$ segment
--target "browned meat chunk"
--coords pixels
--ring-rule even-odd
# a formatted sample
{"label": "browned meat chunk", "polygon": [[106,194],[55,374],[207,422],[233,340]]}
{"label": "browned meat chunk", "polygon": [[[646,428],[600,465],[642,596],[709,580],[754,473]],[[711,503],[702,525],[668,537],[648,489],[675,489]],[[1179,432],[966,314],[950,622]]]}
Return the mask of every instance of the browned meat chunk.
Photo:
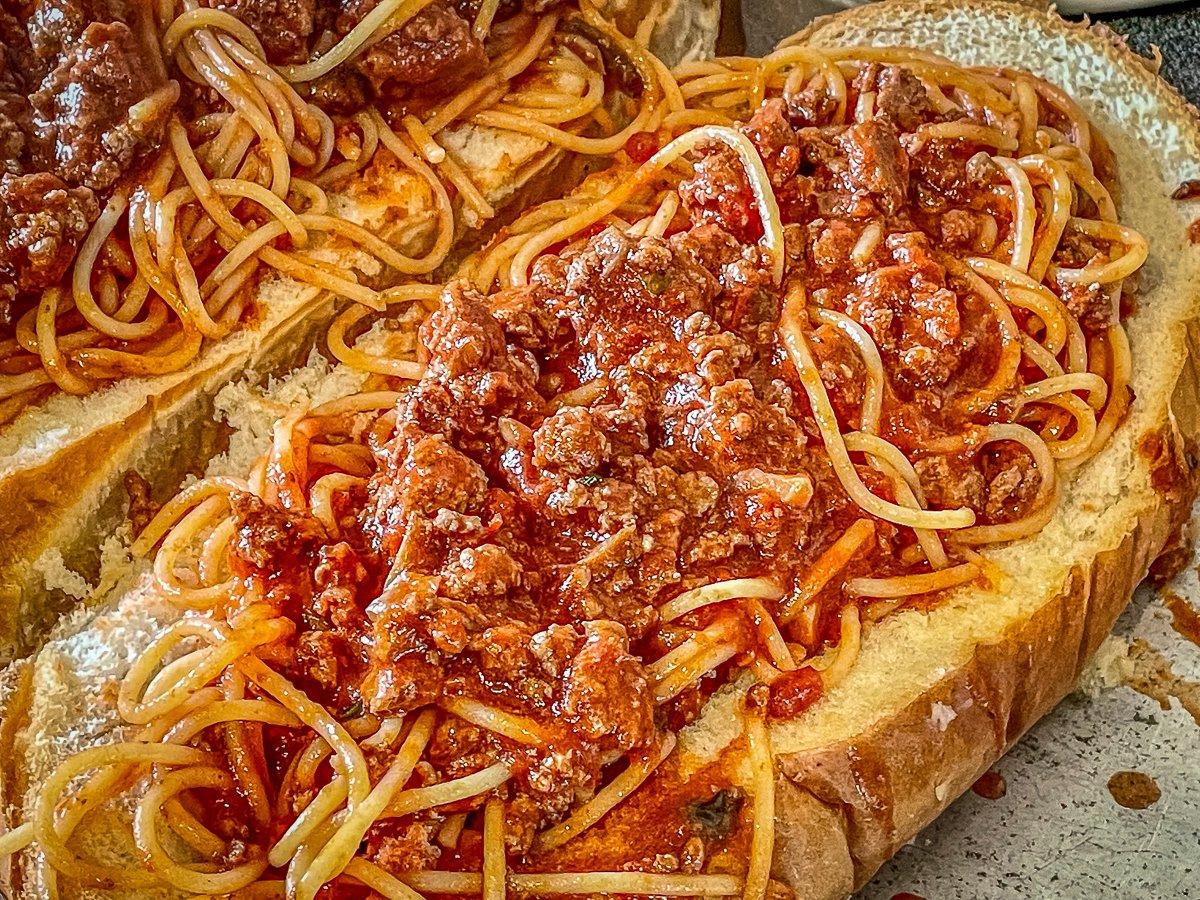
{"label": "browned meat chunk", "polygon": [[1063,287],[1061,294],[1069,312],[1078,319],[1084,331],[1089,334],[1102,334],[1113,322],[1113,304],[1107,291],[1099,284],[1070,284]]}
{"label": "browned meat chunk", "polygon": [[22,170],[28,142],[28,137],[32,130],[31,113],[27,99],[27,79],[34,74],[30,63],[32,56],[25,30],[14,16],[0,8],[0,173],[19,174]]}
{"label": "browned meat chunk", "polygon": [[877,116],[886,117],[900,132],[911,132],[924,122],[932,120],[935,112],[925,88],[921,81],[907,69],[901,66],[872,64],[863,70],[855,80],[855,85],[860,92],[875,91],[875,111]]}
{"label": "browned meat chunk", "polygon": [[72,44],[56,68],[32,97],[38,138],[52,149],[53,170],[66,181],[99,190],[108,189],[129,167],[136,157],[158,141],[169,110],[161,108],[144,115],[133,108],[156,88],[132,31],[122,23],[89,25],[77,43]]}
{"label": "browned meat chunk", "polygon": [[861,357],[852,344],[833,327],[823,325],[812,331],[811,348],[823,382],[840,421],[846,422],[850,427],[859,427],[863,394],[862,390]]}
{"label": "browned meat chunk", "polygon": [[884,119],[852,125],[838,137],[838,144],[847,156],[848,170],[845,175],[847,187],[857,195],[871,197],[884,212],[894,213],[904,205],[909,184],[909,160],[899,142],[895,128]]}
{"label": "browned meat chunk", "polygon": [[539,467],[550,468],[569,476],[577,476],[595,472],[599,469],[609,452],[609,443],[599,418],[591,409],[567,406],[545,420],[534,435],[533,463]]}
{"label": "browned meat chunk", "polygon": [[535,350],[544,347],[559,330],[559,321],[538,288],[534,286],[525,286],[507,291],[489,298],[491,313],[503,326],[506,338],[511,342],[525,349]]}
{"label": "browned meat chunk", "polygon": [[[643,348],[661,346],[682,333],[685,321],[694,313],[706,311],[718,285],[712,275],[683,254],[674,254],[667,242],[657,238],[634,239],[610,227],[589,241],[586,247],[566,258],[566,267],[535,266],[535,277],[551,291],[551,303],[579,329],[578,343],[594,354],[605,368],[621,365]],[[647,304],[653,304],[653,314],[647,316]]]}
{"label": "browned meat chunk", "polygon": [[987,483],[984,511],[989,521],[996,522],[1017,519],[1032,511],[1030,506],[1036,495],[1041,479],[1034,461],[1023,448],[1001,443],[996,449],[991,449],[985,454],[983,462],[984,475]]}
{"label": "browned meat chunk", "polygon": [[[0,173],[19,174],[27,142],[27,129],[22,126],[23,121],[28,124],[28,118],[25,98],[18,94],[0,92]],[[0,55],[4,51],[0,47]]]}
{"label": "browned meat chunk", "polygon": [[[1112,303],[1107,292],[1100,284],[1085,283],[1064,283],[1060,293],[1071,314],[1078,318],[1083,329],[1090,334],[1101,334],[1111,323],[1113,314]],[[1107,254],[1091,237],[1068,230],[1055,257],[1055,262],[1067,268],[1081,268],[1091,265],[1100,265],[1110,260]]]}
{"label": "browned meat chunk", "polygon": [[137,470],[129,469],[122,479],[129,500],[127,517],[130,523],[134,535],[140,534],[159,512],[162,505],[154,501],[151,485]]}
{"label": "browned meat chunk", "polygon": [[982,512],[986,487],[983,475],[975,465],[973,459],[961,459],[940,455],[918,458],[914,464],[922,486],[932,505],[938,508],[951,508],[966,507]]}
{"label": "browned meat chunk", "polygon": [[737,469],[758,463],[769,467],[785,466],[801,448],[803,441],[796,424],[785,410],[762,400],[748,379],[735,378],[700,391],[693,397],[686,397],[681,390],[671,392],[687,402],[677,410],[669,410],[667,424],[679,444],[691,448],[698,459],[707,459]]}
{"label": "browned meat chunk", "polygon": [[387,872],[405,872],[420,871],[429,867],[440,857],[440,848],[433,843],[438,823],[431,821],[410,821],[403,825],[404,820],[383,820],[368,832],[366,838],[366,854]]}
{"label": "browned meat chunk", "polygon": [[736,327],[744,322],[757,322],[775,318],[775,311],[769,303],[763,303],[763,290],[769,282],[769,275],[762,266],[759,255],[738,242],[734,237],[713,223],[707,223],[671,236],[670,244],[673,251],[684,256],[715,276],[723,292],[723,302],[716,312],[723,327]]}
{"label": "browned meat chunk", "polygon": [[939,223],[939,228],[943,244],[949,248],[969,249],[974,247],[979,231],[979,226],[975,217],[971,212],[961,209],[951,209],[941,216]]}
{"label": "browned meat chunk", "polygon": [[473,639],[470,648],[477,658],[480,671],[487,677],[509,682],[521,681],[535,661],[530,649],[533,636],[527,627],[515,624],[500,624],[487,629]]}
{"label": "browned meat chunk", "polygon": [[447,596],[468,602],[481,602],[486,599],[500,597],[522,584],[522,567],[505,548],[494,544],[484,544],[477,547],[463,548],[445,567],[442,574],[441,592]]}
{"label": "browned meat chunk", "polygon": [[452,716],[440,719],[433,733],[427,752],[430,762],[448,777],[454,777],[486,767],[494,760],[486,732],[479,727]]}
{"label": "browned meat chunk", "polygon": [[813,127],[828,124],[836,113],[837,105],[824,86],[809,87],[785,97],[789,119],[798,127]]}
{"label": "browned meat chunk", "polygon": [[69,53],[81,39],[90,24],[101,23],[127,22],[129,9],[127,0],[37,0],[28,22],[28,32],[33,51],[44,67],[35,75],[39,79],[48,71],[56,66],[62,57]]}
{"label": "browned meat chunk", "polygon": [[[35,76],[32,47],[30,43],[29,32],[21,17],[4,6],[0,6],[0,90],[12,91],[25,94],[31,78]],[[18,10],[22,17],[24,10]]]}
{"label": "browned meat chunk", "polygon": [[467,648],[472,632],[478,629],[478,608],[440,597],[434,593],[435,583],[431,578],[404,578],[389,588],[369,609],[374,618],[373,631],[369,641],[369,668],[361,691],[370,711],[382,713],[407,712],[433,702],[442,691],[446,662]]}
{"label": "browned meat chunk", "polygon": [[366,618],[356,599],[356,588],[367,578],[367,571],[356,552],[346,542],[321,547],[313,578],[314,584],[318,590],[308,607],[308,613],[337,628],[352,632],[362,631],[366,623]]}
{"label": "browned meat chunk", "polygon": [[299,636],[295,663],[298,670],[304,673],[304,679],[317,685],[322,689],[332,694],[336,692],[342,680],[343,668],[341,661],[348,653],[345,640],[342,636],[332,631],[317,630],[305,632]]}
{"label": "browned meat chunk", "polygon": [[289,511],[277,506],[268,504],[256,495],[236,490],[229,498],[236,528],[233,550],[235,557],[252,570],[275,571],[292,562],[304,559],[319,546],[326,534],[319,521],[309,515]]}
{"label": "browned meat chunk", "polygon": [[453,378],[481,368],[486,369],[494,359],[505,355],[504,334],[498,322],[489,312],[484,299],[477,291],[459,280],[450,283],[442,294],[440,306],[421,327],[421,339],[431,356],[429,365],[434,373]]}
{"label": "browned meat chunk", "polygon": [[957,295],[947,286],[945,269],[932,257],[927,237],[917,232],[890,235],[885,242],[897,265],[875,269],[860,278],[858,289],[850,296],[849,313],[872,333],[882,352],[892,359],[899,378],[912,387],[929,387],[945,383],[957,368],[964,348],[959,340],[962,330]]}
{"label": "browned meat chunk", "polygon": [[12,280],[20,290],[39,290],[57,283],[69,268],[78,245],[99,213],[97,201],[88,188],[70,188],[52,174],[38,173],[30,175],[0,175],[0,275]]}
{"label": "browned meat chunk", "polygon": [[252,30],[262,43],[268,59],[275,63],[291,63],[304,61],[309,56],[309,39],[313,32],[316,7],[316,0],[232,0],[232,2],[214,2],[213,6],[227,11],[239,19]]}
{"label": "browned meat chunk", "polygon": [[812,223],[810,229],[816,235],[811,244],[810,258],[822,272],[830,274],[848,270],[851,265],[850,256],[858,241],[859,235],[850,224],[842,220],[836,219],[828,221],[822,220]]}
{"label": "browned meat chunk", "polygon": [[561,587],[562,597],[575,617],[582,620],[607,618],[618,621],[638,637],[649,622],[650,608],[635,587],[636,566],[643,553],[642,539],[631,524],[601,542],[568,570]]}
{"label": "browned meat chunk", "polygon": [[480,503],[487,489],[487,477],[479,465],[457,450],[440,436],[426,436],[415,443],[396,473],[399,477],[399,499],[404,509],[431,517],[443,508],[458,512],[467,512]]}
{"label": "browned meat chunk", "polygon": [[680,183],[679,192],[685,208],[696,222],[713,222],[742,241],[753,242],[762,235],[762,226],[752,190],[741,161],[733,151],[723,145],[706,148],[696,164],[694,174]]}
{"label": "browned meat chunk", "polygon": [[779,189],[795,176],[801,162],[801,155],[796,135],[787,118],[785,101],[781,98],[773,98],[765,101],[755,112],[743,130],[757,148],[771,178],[773,186]]}
{"label": "browned meat chunk", "polygon": [[585,623],[586,641],[569,666],[564,677],[562,713],[576,722],[581,732],[593,740],[607,739],[618,748],[627,749],[645,745],[655,734],[654,717],[655,705],[646,672],[640,661],[629,653],[627,636],[624,628],[614,622],[600,620]]}
{"label": "browned meat chunk", "polygon": [[332,114],[348,115],[366,108],[370,98],[370,88],[364,77],[354,70],[341,66],[326,75],[315,80],[308,85],[309,95],[312,102],[325,112]]}
{"label": "browned meat chunk", "polygon": [[[471,24],[443,0],[436,0],[407,22],[404,26],[363,53],[354,64],[377,92],[404,87],[435,84],[440,93],[465,83],[485,70],[488,60],[483,45],[471,34]],[[377,5],[375,0],[350,0],[338,20],[338,28],[347,32]]]}

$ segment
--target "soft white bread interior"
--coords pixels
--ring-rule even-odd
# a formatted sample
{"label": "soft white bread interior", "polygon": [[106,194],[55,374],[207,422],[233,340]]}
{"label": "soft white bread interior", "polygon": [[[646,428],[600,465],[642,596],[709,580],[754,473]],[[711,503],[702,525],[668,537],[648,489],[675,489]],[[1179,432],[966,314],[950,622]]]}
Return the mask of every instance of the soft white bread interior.
{"label": "soft white bread interior", "polygon": [[[328,294],[281,276],[269,276],[257,289],[255,322],[203,351],[199,359],[184,370],[161,377],[123,380],[84,398],[59,393],[0,429],[0,663],[32,650],[61,612],[88,594],[106,551],[118,552],[123,538],[114,534],[127,515],[128,497],[121,480],[132,470],[148,480],[156,500],[171,496],[186,473],[198,471],[227,437],[213,420],[213,397],[222,386],[242,377],[285,370],[300,361],[331,319],[336,304]],[[525,204],[556,187],[562,153],[539,139],[468,124],[443,133],[440,140],[487,199],[495,206]],[[378,233],[408,253],[418,252],[437,222],[429,185],[382,154],[331,199],[333,211]],[[715,1],[676,3],[660,17],[654,35],[668,62],[711,54],[716,37]],[[372,256],[332,245],[321,251],[323,257],[382,285],[396,280]],[[634,21],[647,9],[643,0],[614,0],[605,11]],[[468,227],[477,224],[464,210],[461,218]]]}
{"label": "soft white bread interior", "polygon": [[[52,771],[58,760],[85,747],[127,739],[129,730],[115,714],[115,688],[139,651],[149,644],[166,619],[174,615],[164,599],[155,597],[151,590],[129,590],[117,605],[100,611],[80,609],[62,623],[63,632],[74,636],[49,643],[36,657],[10,665],[0,683],[0,701],[5,701],[4,729],[0,729],[0,740],[9,740],[10,722],[25,721],[28,727],[13,730],[5,759],[18,762],[1,770],[5,796],[24,796]],[[128,826],[112,827],[108,816],[132,815],[132,808],[117,805],[89,818],[85,840],[91,857],[108,862],[132,861],[135,852]],[[44,898],[53,895],[45,879],[44,860],[25,853],[19,861],[8,861],[9,870],[0,875],[8,897]],[[63,881],[58,896],[159,897],[177,896],[170,891],[90,892]]]}
{"label": "soft white bread interior", "polygon": [[[1152,250],[1141,280],[1137,312],[1128,322],[1137,398],[1129,417],[1102,452],[1066,482],[1057,515],[1042,533],[991,554],[1008,575],[994,590],[961,591],[926,612],[901,612],[867,633],[857,668],[803,717],[772,729],[778,771],[775,874],[805,898],[844,897],[963,790],[1066,692],[1189,507],[1192,446],[1200,430],[1200,383],[1195,366],[1200,289],[1200,249],[1188,243],[1185,230],[1200,208],[1168,199],[1180,180],[1200,177],[1200,129],[1187,106],[1137,59],[1102,35],[1039,11],[1001,2],[899,2],[857,9],[817,24],[800,38],[820,45],[909,44],[937,51],[964,63],[1026,68],[1065,88],[1079,101],[1113,147],[1122,183],[1121,219],[1147,236]],[[101,613],[70,619],[35,659],[10,671],[10,695],[18,698],[0,731],[6,758],[14,761],[3,793],[18,817],[28,793],[66,753],[107,738],[118,719],[105,700],[168,610],[144,584]],[[737,690],[724,692],[681,738],[681,766],[698,768],[737,740],[741,730]],[[21,855],[18,887],[21,896],[40,896],[43,860],[35,849]],[[344,372],[327,380],[298,374],[275,389],[301,392],[338,383]],[[605,841],[604,822],[579,840]],[[104,846],[102,833],[84,839]]]}

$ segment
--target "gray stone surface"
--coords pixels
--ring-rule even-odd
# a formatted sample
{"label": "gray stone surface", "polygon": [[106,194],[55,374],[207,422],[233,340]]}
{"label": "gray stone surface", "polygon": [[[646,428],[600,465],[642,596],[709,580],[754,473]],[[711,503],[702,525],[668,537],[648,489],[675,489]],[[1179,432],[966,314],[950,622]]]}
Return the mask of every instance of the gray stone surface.
{"label": "gray stone surface", "polygon": [[1158,46],[1163,55],[1162,75],[1173,84],[1194,104],[1200,104],[1200,3],[1188,2],[1150,9],[1136,15],[1124,15],[1100,18],[1109,26],[1128,36],[1131,46],[1143,53],[1149,52],[1151,45]]}

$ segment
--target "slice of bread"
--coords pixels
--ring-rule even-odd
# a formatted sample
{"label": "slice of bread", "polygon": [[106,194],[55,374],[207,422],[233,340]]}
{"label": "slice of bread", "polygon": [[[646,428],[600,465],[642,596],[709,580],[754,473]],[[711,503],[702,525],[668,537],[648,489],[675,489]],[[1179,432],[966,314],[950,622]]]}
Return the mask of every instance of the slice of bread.
{"label": "slice of bread", "polygon": [[[0,664],[32,650],[63,611],[86,596],[100,565],[104,541],[125,519],[129,502],[122,478],[133,470],[148,481],[156,500],[170,498],[186,473],[200,470],[227,437],[213,422],[213,396],[223,386],[250,373],[261,376],[295,366],[321,337],[336,308],[331,295],[281,276],[268,275],[257,288],[254,323],[205,348],[192,366],[166,376],[122,380],[85,397],[57,394],[0,428]],[[441,140],[493,207],[520,206],[542,197],[556,183],[563,152],[529,136],[468,124],[444,131]],[[435,225],[434,205],[428,184],[381,151],[375,162],[330,199],[335,212],[382,235],[404,252],[417,253]],[[717,3],[709,0],[698,4],[675,3],[660,19],[654,35],[669,61],[711,54],[715,41]],[[397,279],[372,257],[340,245],[321,249],[321,257],[385,285]],[[607,13],[636,23],[648,8],[645,0],[613,0],[603,6]]]}
{"label": "slice of bread", "polygon": [[[868,633],[856,668],[805,715],[771,730],[777,769],[775,875],[806,899],[845,896],[945,807],[1073,686],[1086,658],[1096,649],[1155,556],[1167,545],[1189,508],[1193,445],[1200,432],[1200,374],[1196,369],[1200,291],[1200,251],[1185,234],[1200,208],[1168,199],[1180,180],[1200,177],[1200,128],[1192,111],[1136,57],[1101,34],[1041,12],[997,1],[894,0],[821,21],[798,38],[818,45],[905,44],[932,49],[964,63],[1026,68],[1062,86],[1080,102],[1111,144],[1122,180],[1122,220],[1146,235],[1152,249],[1141,280],[1137,311],[1128,323],[1137,398],[1129,417],[1099,455],[1067,479],[1056,516],[1042,533],[990,553],[1008,575],[995,590],[962,590],[927,611],[899,612]],[[99,613],[75,614],[35,659],[11,667],[0,695],[12,697],[0,734],[0,752],[10,764],[0,788],[18,820],[27,794],[67,753],[109,738],[120,722],[109,701],[120,678],[169,611],[145,582]],[[700,720],[681,733],[677,766],[696,772],[723,752],[737,760],[742,750],[739,689],[736,684],[715,697]],[[36,848],[22,854],[12,886],[19,896],[44,897],[44,862]],[[611,854],[625,849],[617,813],[571,844],[582,855],[607,844]],[[127,858],[128,848],[112,848],[100,818],[80,837],[99,851]],[[300,374],[276,389],[301,393],[328,382]]]}
{"label": "slice of bread", "polygon": [[[23,800],[66,757],[87,747],[128,737],[130,730],[116,713],[116,688],[134,660],[180,612],[158,592],[151,576],[122,558],[106,574],[116,580],[107,600],[65,616],[38,654],[7,666],[0,678],[0,798],[11,823],[18,819]],[[269,445],[272,425],[282,410],[298,404],[313,406],[360,391],[366,377],[344,365],[332,366],[315,351],[305,363],[280,376],[261,381],[243,378],[224,386],[212,401],[215,413],[233,431],[226,450],[209,461],[204,474],[243,476]],[[11,897],[48,897],[43,856],[35,849],[21,854],[15,871],[0,871],[0,884]],[[78,838],[99,858],[112,862],[129,858],[135,849],[118,839],[129,829],[108,829],[103,815],[85,820]],[[73,892],[73,886],[60,884],[60,897],[176,896],[169,891],[124,893]],[[366,349],[375,335],[368,334],[359,343]]]}
{"label": "slice of bread", "polygon": [[[1078,102],[1112,147],[1120,179],[1120,220],[1147,236],[1151,254],[1141,274],[1136,313],[1126,322],[1134,360],[1132,386],[1137,398],[1129,416],[1100,454],[1066,481],[1057,515],[1041,533],[990,554],[1009,576],[997,591],[963,590],[927,612],[907,611],[891,617],[867,635],[856,669],[809,713],[772,731],[778,771],[776,874],[805,898],[841,897],[866,881],[881,864],[961,793],[1074,686],[1084,663],[1105,637],[1152,561],[1176,535],[1190,508],[1194,446],[1200,431],[1200,382],[1197,371],[1200,304],[1200,247],[1188,242],[1188,225],[1200,215],[1200,205],[1169,198],[1183,180],[1200,178],[1200,123],[1194,110],[1108,32],[1066,22],[1052,13],[994,0],[901,0],[863,7],[816,22],[795,40],[816,46],[907,45],[934,51],[963,64],[1027,69],[1062,87]],[[710,754],[738,729],[709,719],[681,744]]]}

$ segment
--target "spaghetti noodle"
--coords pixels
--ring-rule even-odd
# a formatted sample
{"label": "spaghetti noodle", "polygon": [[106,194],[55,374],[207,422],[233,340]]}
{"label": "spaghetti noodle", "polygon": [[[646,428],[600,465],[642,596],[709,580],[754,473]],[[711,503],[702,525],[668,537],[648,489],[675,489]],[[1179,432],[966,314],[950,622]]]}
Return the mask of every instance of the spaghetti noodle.
{"label": "spaghetti noodle", "polygon": [[[380,95],[350,118],[326,113],[317,85],[335,78],[353,86],[359,60],[398,39],[408,22],[452,14],[438,0],[382,0],[333,46],[309,62],[274,66],[268,56],[273,37],[256,33],[232,13],[186,3],[157,3],[146,30],[164,61],[165,88],[147,102],[174,111],[157,114],[165,123],[165,145],[117,186],[82,243],[63,285],[49,285],[25,307],[17,301],[13,339],[0,334],[0,398],[5,422],[45,397],[50,389],[84,395],[108,381],[176,372],[196,360],[206,342],[218,341],[242,325],[255,303],[255,287],[273,272],[368,309],[382,310],[394,298],[376,285],[428,274],[442,264],[462,223],[479,227],[496,212],[461,162],[440,143],[468,122],[545,139],[553,146],[611,153],[659,113],[662,91],[644,55],[584,3],[583,14],[592,28],[633,56],[644,82],[636,99],[608,93],[598,51],[584,64],[588,40],[561,30],[562,11],[501,17],[492,2],[475,19],[473,41],[488,40],[488,67],[481,80],[449,97],[433,112]],[[413,199],[437,214],[433,224],[421,209],[380,236],[339,214],[329,192],[347,177],[371,165],[381,147],[414,182]],[[603,110],[617,133],[605,137],[595,118]],[[535,121],[547,107],[563,111],[548,125]],[[400,135],[387,124],[396,106]],[[476,92],[482,82],[490,86],[487,98]]]}
{"label": "spaghetti noodle", "polygon": [[[63,874],[93,882],[232,890],[253,885],[310,898],[329,885],[364,885],[384,895],[593,893],[767,897],[775,837],[771,721],[801,715],[827,690],[848,690],[865,632],[897,608],[996,575],[981,546],[1033,534],[1054,514],[1061,470],[1084,463],[1117,427],[1128,405],[1129,352],[1120,318],[1121,282],[1145,259],[1145,241],[1115,220],[1101,144],[1072,102],[1029,74],[974,71],[914,50],[786,48],[762,60],[716,60],[685,65],[621,151],[576,194],[525,212],[469,260],[413,338],[428,288],[400,289],[390,297],[413,303],[396,328],[407,340],[372,352],[347,338],[367,316],[353,307],[335,321],[332,352],[371,374],[365,392],[283,418],[251,478],[203,480],[163,508],[134,546],[156,556],[157,582],[184,614],[136,660],[118,694],[121,716],[144,728],[136,740],[74,756],[46,783],[26,824],[0,839],[5,853],[36,843]],[[90,805],[136,775],[150,778],[132,833],[147,868],[113,870],[66,847]],[[672,762],[677,733],[718,689],[742,694],[744,732],[701,779],[683,779]],[[166,854],[164,828],[204,861],[229,837],[194,804],[194,791],[215,792],[238,811],[259,854],[220,866]],[[566,145],[550,98],[538,95],[523,130]],[[420,127],[408,124],[412,155],[441,166]],[[486,85],[446,106],[457,119],[492,89]],[[401,137],[370,116],[361,127],[385,144]],[[739,875],[705,868],[712,858],[746,860]],[[514,114],[506,108],[473,117],[495,126]],[[662,68],[639,53],[638,70],[662,78]],[[483,3],[474,24],[484,28],[497,7]]]}

